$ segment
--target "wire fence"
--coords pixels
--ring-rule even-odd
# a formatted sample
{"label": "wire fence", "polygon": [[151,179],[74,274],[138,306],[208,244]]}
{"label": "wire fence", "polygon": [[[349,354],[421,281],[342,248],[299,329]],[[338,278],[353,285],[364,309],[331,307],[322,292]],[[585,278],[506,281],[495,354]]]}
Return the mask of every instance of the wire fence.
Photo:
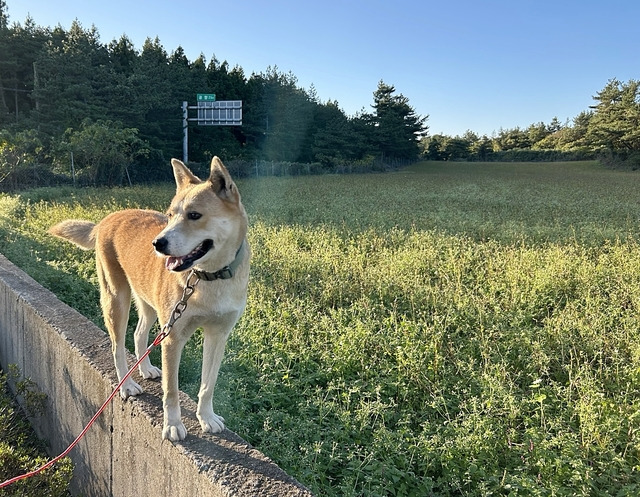
{"label": "wire fence", "polygon": [[[104,182],[92,175],[83,174],[70,167],[68,173],[52,170],[52,166],[34,163],[32,164],[22,164],[18,167],[0,167],[0,191],[9,192],[41,187],[72,186],[82,187],[89,186],[130,186],[134,184],[147,184],[173,180],[169,169],[164,163],[161,171],[159,165],[150,170],[149,165],[132,164],[122,169],[117,179],[111,178],[109,182]],[[240,178],[278,176],[285,177],[334,174],[378,173],[396,170],[409,165],[416,161],[403,159],[371,158],[363,160],[326,164],[318,162],[309,163],[259,160],[234,160],[224,161],[225,165],[233,177]],[[194,173],[201,177],[207,177],[209,173],[209,162],[192,162],[188,165]]]}

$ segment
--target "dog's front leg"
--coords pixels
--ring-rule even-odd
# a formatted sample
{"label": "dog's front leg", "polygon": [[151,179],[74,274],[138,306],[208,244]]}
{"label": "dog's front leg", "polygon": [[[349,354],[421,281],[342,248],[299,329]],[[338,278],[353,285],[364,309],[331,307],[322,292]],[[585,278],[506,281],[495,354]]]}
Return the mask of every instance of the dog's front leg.
{"label": "dog's front leg", "polygon": [[203,432],[218,433],[224,430],[225,426],[223,417],[216,414],[213,409],[212,402],[215,387],[219,371],[225,348],[226,341],[232,326],[214,327],[204,327],[203,357],[201,381],[201,385],[198,396],[197,417],[200,422]]}
{"label": "dog's front leg", "polygon": [[181,412],[179,398],[178,372],[181,355],[185,342],[180,338],[174,338],[174,336],[168,336],[162,344],[162,362],[163,372],[162,376],[163,396],[163,406],[164,416],[162,438],[174,441],[182,440],[186,437],[187,431],[181,420]]}

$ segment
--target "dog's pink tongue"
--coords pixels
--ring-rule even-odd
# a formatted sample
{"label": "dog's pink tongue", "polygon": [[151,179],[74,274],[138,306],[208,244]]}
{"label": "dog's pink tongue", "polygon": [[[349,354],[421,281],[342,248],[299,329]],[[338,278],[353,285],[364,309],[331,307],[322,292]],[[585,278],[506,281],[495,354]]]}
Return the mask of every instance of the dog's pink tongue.
{"label": "dog's pink tongue", "polygon": [[177,267],[182,263],[182,259],[183,258],[170,256],[166,258],[165,265],[166,269],[170,270],[170,271],[175,269]]}

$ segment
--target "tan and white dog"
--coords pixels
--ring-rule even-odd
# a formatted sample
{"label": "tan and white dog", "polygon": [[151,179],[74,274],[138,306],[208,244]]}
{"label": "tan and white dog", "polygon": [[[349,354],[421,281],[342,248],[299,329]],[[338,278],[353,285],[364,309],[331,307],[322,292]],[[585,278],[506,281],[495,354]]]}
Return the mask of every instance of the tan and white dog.
{"label": "tan and white dog", "polygon": [[[66,220],[52,227],[49,233],[72,242],[85,250],[95,249],[100,288],[100,300],[106,327],[110,336],[118,379],[122,379],[128,371],[125,348],[125,335],[132,297],[137,307],[139,318],[135,332],[135,351],[138,359],[147,349],[149,331],[157,319],[163,324],[167,323],[176,303],[181,299],[189,268],[193,268],[201,279],[184,312],[162,343],[162,371],[152,365],[148,357],[138,366],[142,378],[162,378],[164,417],[162,437],[174,441],[185,439],[187,431],[181,419],[178,391],[178,370],[183,347],[197,328],[202,327],[204,340],[201,385],[198,396],[197,416],[204,432],[218,433],[224,429],[224,419],[213,411],[212,398],[227,338],[245,308],[249,275],[250,249],[247,239],[248,219],[236,186],[221,161],[214,156],[208,180],[203,181],[196,176],[179,160],[171,160],[177,186],[177,190],[166,215],[154,211],[130,209],[112,213],[97,224],[79,220]],[[144,390],[129,377],[120,390],[122,398],[140,394]]]}

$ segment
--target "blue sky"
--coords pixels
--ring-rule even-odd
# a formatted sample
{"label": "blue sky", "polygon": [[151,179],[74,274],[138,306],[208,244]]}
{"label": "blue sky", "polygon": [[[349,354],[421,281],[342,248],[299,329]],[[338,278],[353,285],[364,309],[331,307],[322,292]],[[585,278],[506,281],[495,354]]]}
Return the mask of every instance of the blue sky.
{"label": "blue sky", "polygon": [[395,86],[397,93],[403,93],[419,115],[428,115],[429,133],[462,134],[468,129],[489,136],[503,128],[526,127],[533,123],[572,119],[594,102],[592,98],[612,77],[624,81],[640,78],[640,0],[496,0],[434,1],[426,0],[326,0],[322,2],[278,0],[237,0],[233,2],[195,0],[169,1],[129,0],[90,1],[82,0],[7,0],[10,22],[23,22],[28,14],[41,26],[68,28],[75,18],[86,28],[96,25],[103,44],[126,34],[139,50],[147,37],[157,38],[169,53],[181,45],[191,61],[202,53],[209,62],[213,55],[243,68],[246,75],[263,72],[270,66],[295,74],[300,86],[307,89],[313,84],[321,101],[336,100],[347,115],[370,109],[379,80]]}

